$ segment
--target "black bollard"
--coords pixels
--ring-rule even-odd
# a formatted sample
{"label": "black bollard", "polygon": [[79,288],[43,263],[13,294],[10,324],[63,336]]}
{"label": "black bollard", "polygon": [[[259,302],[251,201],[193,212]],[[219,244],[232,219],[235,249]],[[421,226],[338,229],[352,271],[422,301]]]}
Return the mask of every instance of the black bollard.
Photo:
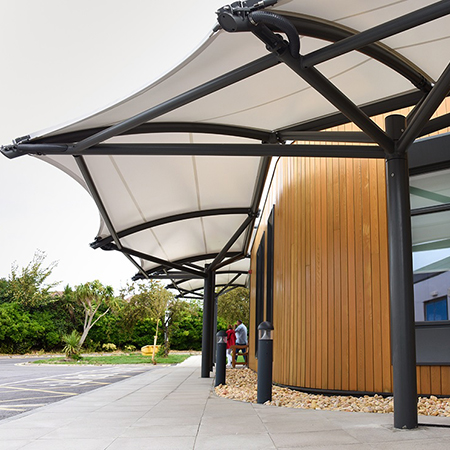
{"label": "black bollard", "polygon": [[222,331],[217,332],[216,351],[216,367],[215,386],[222,385],[226,384],[226,354],[227,336],[225,331],[221,330]]}
{"label": "black bollard", "polygon": [[257,394],[257,403],[261,404],[272,400],[272,377],[273,355],[273,338],[272,333],[274,328],[271,322],[264,321],[258,327],[259,338],[258,345],[258,359]]}

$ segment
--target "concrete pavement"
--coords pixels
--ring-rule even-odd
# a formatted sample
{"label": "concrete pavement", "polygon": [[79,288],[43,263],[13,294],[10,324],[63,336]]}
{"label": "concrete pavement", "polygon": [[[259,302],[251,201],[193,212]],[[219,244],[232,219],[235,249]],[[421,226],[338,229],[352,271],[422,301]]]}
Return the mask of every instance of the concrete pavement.
{"label": "concrete pavement", "polygon": [[[389,414],[372,414],[292,409],[250,404],[216,397],[212,389],[214,379],[200,379],[200,356],[193,356],[178,366],[162,367],[104,387],[4,420],[0,422],[0,450],[101,450],[178,449],[215,450],[235,448],[244,449],[352,449],[356,450],[383,449],[406,450],[425,449],[430,450],[450,448],[450,428],[422,426],[416,430],[401,431],[392,429],[393,417]],[[450,419],[421,417],[420,422],[438,423],[450,425]]]}

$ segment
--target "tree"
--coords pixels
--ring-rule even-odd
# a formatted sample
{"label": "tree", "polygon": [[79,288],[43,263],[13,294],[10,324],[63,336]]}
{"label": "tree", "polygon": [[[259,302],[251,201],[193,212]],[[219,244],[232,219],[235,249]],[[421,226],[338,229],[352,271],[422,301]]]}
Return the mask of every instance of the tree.
{"label": "tree", "polygon": [[7,280],[4,278],[0,278],[0,303],[3,303],[8,301],[8,280]]}
{"label": "tree", "polygon": [[46,281],[52,273],[53,269],[57,266],[57,262],[53,262],[45,268],[44,263],[46,256],[45,252],[37,250],[34,255],[32,261],[25,267],[20,270],[16,262],[12,264],[10,276],[5,287],[3,287],[3,293],[9,302],[16,302],[28,307],[34,307],[43,305],[52,301],[53,298],[49,291],[60,282],[46,284]]}
{"label": "tree", "polygon": [[202,331],[203,325],[202,321],[203,315],[202,307],[198,301],[189,301],[178,299],[170,305],[170,312],[171,310],[169,327],[170,343],[171,347],[184,350],[201,350],[202,342]]}
{"label": "tree", "polygon": [[[149,281],[129,285],[121,295],[131,296],[128,301],[125,312],[127,326],[132,327],[140,320],[147,318],[156,321],[156,328],[153,343],[152,363],[156,364],[155,359],[156,347],[158,336],[160,322],[164,325],[166,322],[166,312],[169,308],[169,304],[173,301],[174,296],[159,283],[150,279]],[[165,347],[168,347],[168,342],[165,342]]]}
{"label": "tree", "polygon": [[38,337],[44,332],[44,327],[39,323],[31,318],[30,314],[23,306],[16,302],[4,303],[0,305],[0,352],[9,353],[24,353],[30,350]]}
{"label": "tree", "polygon": [[248,326],[249,322],[249,292],[247,288],[239,287],[223,295],[219,296],[218,301],[218,313],[217,311],[218,318],[223,319],[228,324],[234,324],[238,319]]}
{"label": "tree", "polygon": [[97,323],[100,318],[106,315],[115,304],[114,293],[112,286],[104,286],[97,280],[79,285],[73,290],[67,285],[65,289],[65,296],[72,297],[75,302],[82,306],[84,313],[83,331],[78,344],[79,348],[81,348],[85,341],[91,328]]}

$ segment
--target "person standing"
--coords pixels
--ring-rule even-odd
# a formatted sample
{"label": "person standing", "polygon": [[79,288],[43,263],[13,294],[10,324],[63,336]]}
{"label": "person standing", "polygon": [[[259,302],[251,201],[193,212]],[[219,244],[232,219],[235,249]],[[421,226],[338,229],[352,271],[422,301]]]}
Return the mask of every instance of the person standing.
{"label": "person standing", "polygon": [[228,329],[226,330],[227,338],[226,352],[227,356],[227,367],[232,367],[232,348],[236,343],[236,337],[235,332],[232,325],[228,325]]}
{"label": "person standing", "polygon": [[[235,333],[236,337],[236,345],[248,345],[247,332],[247,327],[243,324],[241,320],[237,320],[236,323]],[[246,366],[247,364],[248,366],[246,353],[245,349],[237,349],[236,352],[236,359],[238,354],[241,350],[244,350],[244,355],[243,355]]]}

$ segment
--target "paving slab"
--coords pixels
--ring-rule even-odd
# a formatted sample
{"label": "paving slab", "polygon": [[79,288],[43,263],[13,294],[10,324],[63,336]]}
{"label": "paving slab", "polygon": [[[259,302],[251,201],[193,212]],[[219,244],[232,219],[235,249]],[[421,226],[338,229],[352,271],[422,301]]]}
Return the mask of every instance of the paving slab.
{"label": "paving slab", "polygon": [[424,425],[415,430],[394,430],[392,414],[373,414],[293,409],[247,403],[216,397],[213,388],[213,378],[200,378],[201,356],[193,356],[180,365],[158,368],[115,383],[0,421],[0,450],[63,450],[80,449],[86,450],[169,449],[217,450],[234,448],[270,450],[274,449],[355,450],[413,450],[418,449],[437,450],[450,448],[450,418],[419,418]]}

